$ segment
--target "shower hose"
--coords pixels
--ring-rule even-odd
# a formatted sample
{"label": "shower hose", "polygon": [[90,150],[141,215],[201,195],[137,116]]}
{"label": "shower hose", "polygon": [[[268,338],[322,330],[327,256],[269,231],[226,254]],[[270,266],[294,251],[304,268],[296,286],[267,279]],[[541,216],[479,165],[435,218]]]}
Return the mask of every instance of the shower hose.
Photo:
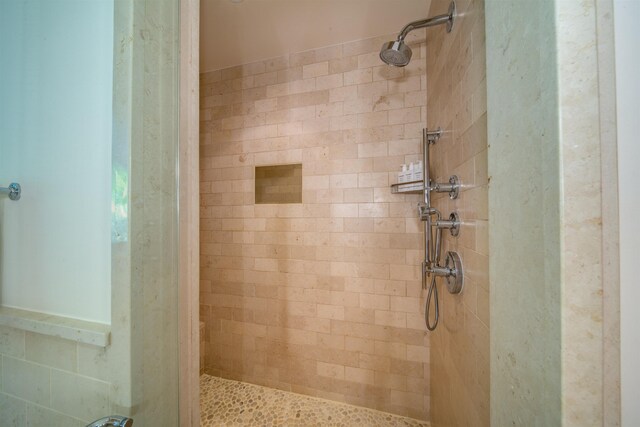
{"label": "shower hose", "polygon": [[[428,330],[433,332],[436,328],[439,320],[439,304],[438,291],[436,283],[436,279],[437,275],[433,272],[431,274],[431,280],[428,292],[425,308],[425,322]],[[438,265],[440,260],[440,254],[442,247],[442,235],[441,229],[437,228],[436,230],[435,249],[435,264]],[[433,324],[431,324],[430,318],[431,300],[434,299],[433,307],[435,312]],[[427,224],[428,229],[424,231],[431,233],[430,224]],[[440,220],[440,213],[436,211],[438,220]],[[425,272],[421,273],[425,275]]]}
{"label": "shower hose", "polygon": [[[426,326],[429,331],[434,331],[438,325],[439,317],[439,311],[438,292],[436,284],[436,275],[432,273],[431,281],[428,292],[425,309],[425,320]],[[430,323],[430,316],[429,316],[432,298],[434,298],[434,309],[435,313],[434,320],[433,324]]]}

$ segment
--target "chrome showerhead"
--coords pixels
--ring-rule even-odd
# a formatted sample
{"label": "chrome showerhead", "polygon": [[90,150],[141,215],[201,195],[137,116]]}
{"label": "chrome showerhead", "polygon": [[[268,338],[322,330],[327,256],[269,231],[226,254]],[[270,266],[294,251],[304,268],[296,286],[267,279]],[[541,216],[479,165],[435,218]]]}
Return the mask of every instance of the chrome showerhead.
{"label": "chrome showerhead", "polygon": [[399,34],[396,41],[391,41],[383,44],[380,53],[381,60],[387,64],[398,67],[404,67],[409,63],[412,53],[410,48],[405,44],[404,40],[408,33],[415,29],[429,27],[436,25],[446,24],[446,31],[451,32],[456,14],[456,9],[455,2],[451,1],[447,14],[439,15],[435,17],[412,22],[406,25]]}
{"label": "chrome showerhead", "polygon": [[398,67],[404,67],[409,63],[412,55],[411,49],[405,44],[403,40],[397,40],[384,43],[380,52],[380,59],[387,64]]}

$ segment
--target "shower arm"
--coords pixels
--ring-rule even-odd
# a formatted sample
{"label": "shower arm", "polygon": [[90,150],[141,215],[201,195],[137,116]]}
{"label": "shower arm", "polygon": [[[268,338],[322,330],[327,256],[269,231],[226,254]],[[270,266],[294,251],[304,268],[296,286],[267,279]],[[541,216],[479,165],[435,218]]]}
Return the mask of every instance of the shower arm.
{"label": "shower arm", "polygon": [[417,29],[434,26],[436,25],[447,24],[447,32],[450,32],[452,27],[455,14],[455,3],[452,1],[449,7],[448,13],[425,19],[411,22],[404,27],[399,34],[396,41],[403,41],[410,31]]}
{"label": "shower arm", "polygon": [[402,29],[397,38],[398,41],[403,41],[408,34],[410,32],[417,29],[448,23],[452,18],[452,16],[448,14],[443,14],[435,17],[422,20],[414,21],[408,24]]}

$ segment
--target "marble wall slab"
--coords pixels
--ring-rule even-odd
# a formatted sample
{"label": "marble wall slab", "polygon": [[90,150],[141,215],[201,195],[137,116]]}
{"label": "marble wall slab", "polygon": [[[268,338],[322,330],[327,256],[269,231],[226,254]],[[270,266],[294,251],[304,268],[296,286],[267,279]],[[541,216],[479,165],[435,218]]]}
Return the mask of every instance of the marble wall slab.
{"label": "marble wall slab", "polygon": [[492,278],[491,309],[492,332],[491,339],[491,420],[498,425],[561,425],[561,269],[560,148],[559,144],[557,54],[555,47],[556,33],[553,0],[509,3],[488,0],[486,9],[487,23],[487,61],[489,160],[491,183],[489,195],[490,217],[490,269]]}
{"label": "marble wall slab", "polygon": [[614,86],[612,67],[606,61],[611,40],[610,2],[580,1],[503,2],[490,0],[487,4],[487,28],[489,131],[489,172],[491,176],[490,202],[492,298],[492,335],[491,408],[492,422],[499,424],[537,425],[616,425],[619,421],[619,386],[617,380],[617,283],[611,283],[618,275],[613,261],[617,248],[617,238],[608,234],[617,232],[615,181],[610,180],[615,176],[615,128],[611,90]]}
{"label": "marble wall slab", "polygon": [[[484,2],[480,0],[457,2],[457,13],[452,32],[448,34],[443,27],[434,27],[427,30],[427,124],[430,129],[441,127],[444,131],[443,137],[431,146],[431,158],[432,178],[439,182],[448,182],[450,175],[457,175],[463,185],[458,199],[450,200],[447,194],[434,194],[432,198],[434,206],[447,218],[451,212],[458,212],[462,222],[460,233],[454,238],[445,229],[443,251],[456,251],[461,257],[465,276],[463,292],[455,296],[448,293],[443,280],[439,279],[440,323],[431,335],[431,367],[430,376],[432,425],[437,426],[489,426],[489,334],[493,324],[490,320],[489,232],[487,152],[488,152],[487,123]],[[443,0],[433,0],[428,16],[446,13],[450,2]]]}

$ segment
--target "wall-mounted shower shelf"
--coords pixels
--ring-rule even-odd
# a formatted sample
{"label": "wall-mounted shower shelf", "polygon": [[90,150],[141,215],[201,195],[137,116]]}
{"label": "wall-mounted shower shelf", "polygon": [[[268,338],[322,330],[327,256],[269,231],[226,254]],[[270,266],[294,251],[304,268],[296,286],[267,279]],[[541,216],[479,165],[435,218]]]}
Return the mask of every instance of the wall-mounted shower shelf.
{"label": "wall-mounted shower shelf", "polygon": [[413,181],[401,183],[393,184],[391,186],[391,193],[395,194],[400,193],[418,194],[424,191],[424,180],[419,180],[417,181]]}

